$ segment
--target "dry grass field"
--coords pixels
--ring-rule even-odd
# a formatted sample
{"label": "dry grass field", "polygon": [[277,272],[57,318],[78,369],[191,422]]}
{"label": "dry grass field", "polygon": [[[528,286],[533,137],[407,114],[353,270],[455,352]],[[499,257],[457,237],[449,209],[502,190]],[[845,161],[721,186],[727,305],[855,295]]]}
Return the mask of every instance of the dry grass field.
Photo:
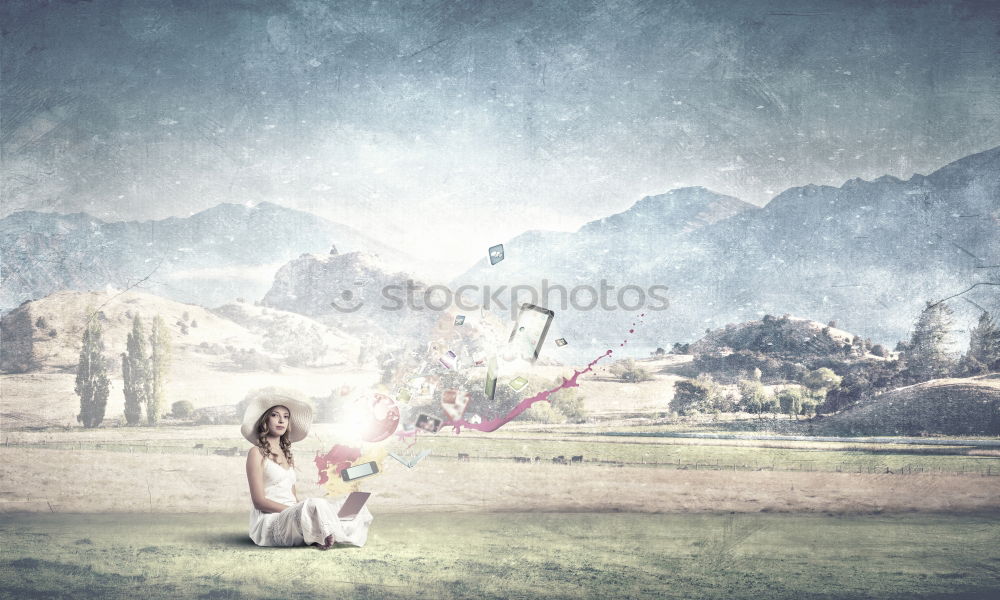
{"label": "dry grass field", "polygon": [[[432,455],[410,471],[389,458],[382,463],[383,473],[365,480],[362,489],[373,492],[372,511],[493,511],[524,510],[558,512],[592,511],[665,512],[859,512],[950,511],[955,512],[1000,510],[1000,476],[934,473],[729,470],[705,463],[702,469],[592,463],[554,464],[550,460],[521,464],[505,459],[459,461],[451,453]],[[27,446],[0,446],[0,510],[59,512],[206,512],[250,509],[242,456],[227,457],[193,452],[189,443],[171,446],[176,440],[155,440],[150,451],[96,450],[88,443],[84,449],[50,449]],[[298,451],[298,489],[300,497],[321,496],[312,451]],[[517,452],[530,435],[508,438],[509,452]],[[731,447],[694,444],[676,447],[696,452]],[[939,460],[940,456],[904,456],[911,464]],[[995,455],[974,455],[960,460],[1000,462]],[[781,449],[751,448],[755,453],[786,452]],[[448,447],[462,440],[446,438],[442,440]],[[573,448],[587,448],[587,442],[577,442]],[[533,443],[557,444],[543,438]],[[813,448],[811,456],[824,454]]]}

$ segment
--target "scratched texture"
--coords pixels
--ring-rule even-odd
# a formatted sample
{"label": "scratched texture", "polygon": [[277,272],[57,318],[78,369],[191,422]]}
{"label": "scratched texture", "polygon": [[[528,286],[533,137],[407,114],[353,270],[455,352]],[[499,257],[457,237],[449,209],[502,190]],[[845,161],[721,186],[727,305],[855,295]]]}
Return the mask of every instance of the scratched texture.
{"label": "scratched texture", "polygon": [[[5,243],[4,309],[63,288],[140,287],[174,299],[212,305],[239,295],[262,298],[279,266],[302,251],[326,250],[332,238],[345,248],[401,252],[436,281],[510,283],[547,276],[567,285],[616,273],[616,284],[668,285],[676,311],[654,322],[663,339],[686,339],[727,321],[790,312],[822,321],[838,318],[853,331],[888,343],[903,338],[924,301],[940,299],[997,277],[997,152],[928,182],[863,184],[885,175],[906,181],[1000,145],[1000,7],[992,2],[669,2],[641,0],[602,2],[359,2],[351,1],[217,2],[174,0],[10,1],[2,3],[2,189]],[[629,232],[593,226],[570,243],[541,234],[508,246],[508,260],[488,276],[469,268],[494,244],[534,229],[567,232],[624,210]],[[351,234],[280,213],[253,227],[218,204],[258,205],[302,210],[357,230]],[[565,331],[589,338],[617,338],[629,316],[599,326],[569,311]],[[688,186],[704,186],[712,196],[682,190],[670,210],[644,210],[636,201]],[[979,308],[996,309],[994,289],[981,285],[968,295],[962,328]],[[697,240],[676,236],[742,211],[746,228],[703,228]],[[23,210],[86,214],[114,227],[80,217],[53,223]],[[798,186],[839,186],[858,177],[866,181],[837,193]],[[841,225],[819,234],[823,251],[815,250],[813,233],[831,222]],[[790,267],[794,286],[780,290]]]}

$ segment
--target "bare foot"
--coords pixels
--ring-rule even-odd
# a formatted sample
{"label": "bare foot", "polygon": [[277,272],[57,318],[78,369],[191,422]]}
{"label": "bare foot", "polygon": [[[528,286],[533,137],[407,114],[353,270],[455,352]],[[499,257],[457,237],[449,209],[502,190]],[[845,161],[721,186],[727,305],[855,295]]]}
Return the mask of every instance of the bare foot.
{"label": "bare foot", "polygon": [[334,536],[331,534],[326,537],[323,544],[317,546],[321,550],[327,550],[333,546],[335,542]]}

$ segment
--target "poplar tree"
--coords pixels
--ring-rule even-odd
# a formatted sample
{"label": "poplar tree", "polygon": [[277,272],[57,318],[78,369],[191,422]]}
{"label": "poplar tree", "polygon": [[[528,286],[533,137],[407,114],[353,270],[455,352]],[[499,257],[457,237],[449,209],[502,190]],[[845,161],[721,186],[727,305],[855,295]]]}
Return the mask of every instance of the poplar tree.
{"label": "poplar tree", "polygon": [[150,334],[150,354],[148,374],[149,388],[149,394],[146,407],[147,420],[150,425],[156,425],[160,415],[160,407],[164,405],[165,386],[168,373],[171,353],[171,343],[169,331],[162,317],[157,315],[152,324]]}
{"label": "poplar tree", "polygon": [[123,374],[123,393],[125,398],[124,415],[128,425],[136,425],[141,421],[143,406],[147,405],[150,394],[149,374],[149,358],[146,348],[145,336],[141,320],[138,314],[133,318],[132,331],[128,334],[126,347],[128,352],[122,354]]}
{"label": "poplar tree", "polygon": [[91,428],[96,427],[103,421],[109,392],[109,380],[104,359],[104,344],[100,325],[95,317],[88,321],[83,334],[83,343],[78,364],[74,390],[80,398],[80,413],[76,418],[84,427]]}

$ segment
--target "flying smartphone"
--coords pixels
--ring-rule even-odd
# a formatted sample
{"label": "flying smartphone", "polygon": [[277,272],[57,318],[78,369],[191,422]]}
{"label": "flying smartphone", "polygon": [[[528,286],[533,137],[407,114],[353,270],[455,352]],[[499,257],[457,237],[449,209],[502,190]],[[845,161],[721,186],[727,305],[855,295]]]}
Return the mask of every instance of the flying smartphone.
{"label": "flying smartphone", "polygon": [[379,472],[378,467],[376,462],[372,461],[367,463],[350,467],[341,471],[341,476],[343,481],[347,482],[351,481],[375,474]]}
{"label": "flying smartphone", "polygon": [[555,313],[547,308],[537,306],[532,304],[524,303],[521,307],[508,344],[508,355],[531,362],[536,361]]}

